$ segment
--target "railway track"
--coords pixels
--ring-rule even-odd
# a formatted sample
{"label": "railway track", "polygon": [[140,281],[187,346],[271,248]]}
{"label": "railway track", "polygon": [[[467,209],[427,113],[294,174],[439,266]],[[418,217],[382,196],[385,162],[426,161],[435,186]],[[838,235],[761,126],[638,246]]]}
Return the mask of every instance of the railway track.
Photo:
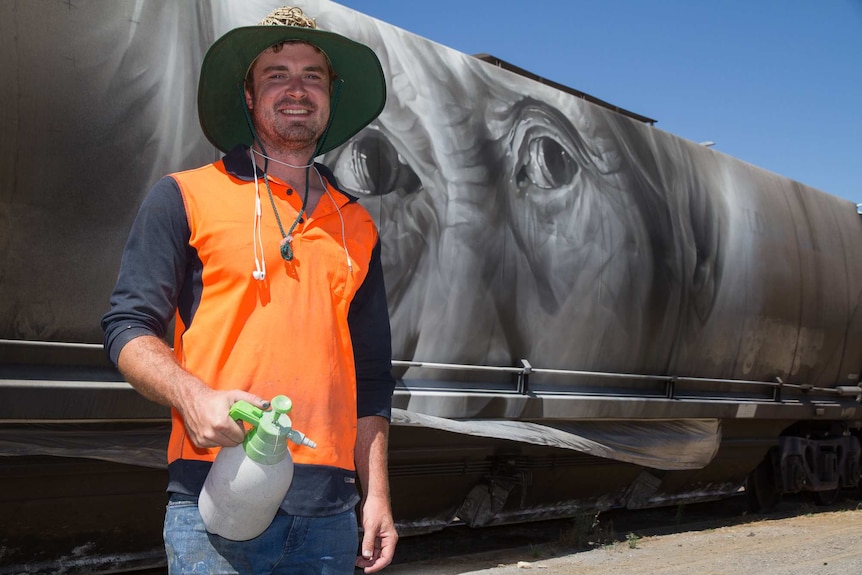
{"label": "railway track", "polygon": [[[815,505],[810,498],[801,495],[785,497],[775,512],[755,515],[748,513],[744,493],[727,500],[644,510],[614,510],[567,519],[480,528],[472,528],[456,524],[438,532],[401,538],[394,563],[384,572],[393,575],[439,575],[483,570],[501,564],[509,564],[581,552],[597,547],[649,536],[707,530],[747,522],[779,519],[827,511],[855,509],[860,505],[856,493],[843,493],[829,506]],[[160,548],[132,557],[77,557],[60,564],[56,562],[17,566],[12,570],[0,565],[0,575],[23,574],[32,575],[62,572],[71,575],[109,575],[132,572],[137,575],[166,575],[167,571]]]}
{"label": "railway track", "polygon": [[749,513],[747,500],[744,493],[726,500],[643,510],[616,510],[569,519],[478,529],[455,527],[426,536],[406,538],[400,542],[396,560],[387,572],[391,575],[450,575],[454,573],[479,572],[502,564],[513,565],[522,561],[531,562],[568,555],[614,544],[634,544],[643,537],[701,532],[741,524],[778,520],[820,513],[857,509],[860,505],[858,492],[843,492],[829,505],[816,504],[811,496],[803,494],[786,496],[773,512],[761,514]]}

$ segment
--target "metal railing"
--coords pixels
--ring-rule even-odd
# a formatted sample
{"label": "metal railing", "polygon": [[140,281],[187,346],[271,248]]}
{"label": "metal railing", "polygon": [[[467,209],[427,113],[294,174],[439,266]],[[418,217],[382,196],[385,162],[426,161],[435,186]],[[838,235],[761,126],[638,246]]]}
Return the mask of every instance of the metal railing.
{"label": "metal railing", "polygon": [[713,384],[732,385],[765,388],[771,391],[771,400],[777,402],[783,401],[783,391],[792,390],[801,394],[821,394],[838,397],[856,397],[857,401],[862,401],[862,387],[856,386],[819,387],[807,384],[797,384],[784,382],[780,377],[772,381],[766,381],[714,378],[639,374],[560,369],[534,368],[527,359],[521,359],[521,367],[488,366],[397,360],[392,361],[393,367],[410,367],[451,371],[472,371],[488,373],[510,373],[516,378],[515,392],[522,395],[531,394],[530,375],[537,374],[558,375],[572,377],[587,377],[603,380],[624,380],[630,382],[647,382],[663,384],[664,391],[662,396],[667,399],[675,399],[679,397],[677,390],[681,384]]}
{"label": "metal railing", "polygon": [[[514,389],[509,391],[521,395],[528,395],[536,391],[531,388],[530,380],[532,375],[554,375],[572,378],[587,377],[599,380],[623,380],[629,382],[657,383],[662,385],[663,391],[659,396],[668,399],[676,399],[680,397],[678,391],[681,385],[716,385],[744,386],[749,389],[765,388],[770,391],[771,400],[775,402],[783,402],[784,392],[791,391],[801,395],[825,395],[835,397],[855,397],[858,402],[862,402],[862,388],[858,385],[850,386],[823,387],[806,384],[788,383],[778,377],[773,381],[766,381],[643,374],[543,368],[536,368],[526,359],[521,359],[521,366],[495,366],[402,360],[392,360],[392,366],[398,368],[419,368],[446,371],[470,371],[489,374],[497,373],[510,374],[515,380]],[[95,351],[102,349],[102,344],[96,344],[18,340],[0,339],[0,345]],[[577,388],[560,388],[559,393],[578,393]]]}

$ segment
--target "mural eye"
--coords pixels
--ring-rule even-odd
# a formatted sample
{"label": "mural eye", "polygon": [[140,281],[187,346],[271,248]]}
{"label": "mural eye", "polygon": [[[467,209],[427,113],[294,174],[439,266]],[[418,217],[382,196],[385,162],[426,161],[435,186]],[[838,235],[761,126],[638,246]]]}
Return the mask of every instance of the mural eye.
{"label": "mural eye", "polygon": [[342,182],[350,191],[369,196],[380,196],[395,192],[402,195],[415,193],[420,189],[421,183],[415,172],[398,152],[388,139],[378,132],[372,131],[352,143],[349,152],[349,161],[355,174],[354,182]]}
{"label": "mural eye", "polygon": [[516,174],[517,187],[522,190],[530,185],[546,190],[559,188],[569,184],[574,177],[578,168],[573,159],[558,141],[548,136],[540,136],[530,139],[524,149],[524,154]]}
{"label": "mural eye", "polygon": [[567,118],[559,111],[541,102],[526,98],[511,113],[511,126],[507,139],[509,166],[507,183],[515,193],[515,198],[528,201],[537,208],[549,215],[573,202],[583,188],[582,177],[586,174],[585,169],[589,164],[582,140]]}

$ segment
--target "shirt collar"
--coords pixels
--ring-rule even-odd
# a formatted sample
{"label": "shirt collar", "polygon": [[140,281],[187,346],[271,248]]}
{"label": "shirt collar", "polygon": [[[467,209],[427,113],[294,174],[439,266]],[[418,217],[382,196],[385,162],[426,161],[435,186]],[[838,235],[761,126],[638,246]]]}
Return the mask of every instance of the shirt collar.
{"label": "shirt collar", "polygon": [[[227,173],[232,176],[245,181],[252,181],[254,178],[252,163],[248,154],[248,147],[243,145],[237,145],[226,154],[223,158],[223,164]],[[315,162],[315,166],[321,174],[332,186],[336,190],[348,198],[349,202],[356,202],[358,198],[346,192],[340,188],[333,173],[327,167],[322,164]],[[257,176],[262,179],[264,174],[259,164],[257,167]]]}

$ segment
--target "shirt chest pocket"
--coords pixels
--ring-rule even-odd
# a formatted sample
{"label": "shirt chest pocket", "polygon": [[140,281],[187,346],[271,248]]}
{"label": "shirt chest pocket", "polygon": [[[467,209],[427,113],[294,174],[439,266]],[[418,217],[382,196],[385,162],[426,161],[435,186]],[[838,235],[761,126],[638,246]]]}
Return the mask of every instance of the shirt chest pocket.
{"label": "shirt chest pocket", "polygon": [[[322,230],[309,231],[294,238],[294,249],[300,281],[309,281],[318,289],[326,289],[340,299],[348,301],[352,299],[365,277],[370,256],[370,251],[358,242],[341,239],[340,234],[332,235]],[[284,262],[287,267],[287,274],[291,273],[289,269],[291,262]]]}

